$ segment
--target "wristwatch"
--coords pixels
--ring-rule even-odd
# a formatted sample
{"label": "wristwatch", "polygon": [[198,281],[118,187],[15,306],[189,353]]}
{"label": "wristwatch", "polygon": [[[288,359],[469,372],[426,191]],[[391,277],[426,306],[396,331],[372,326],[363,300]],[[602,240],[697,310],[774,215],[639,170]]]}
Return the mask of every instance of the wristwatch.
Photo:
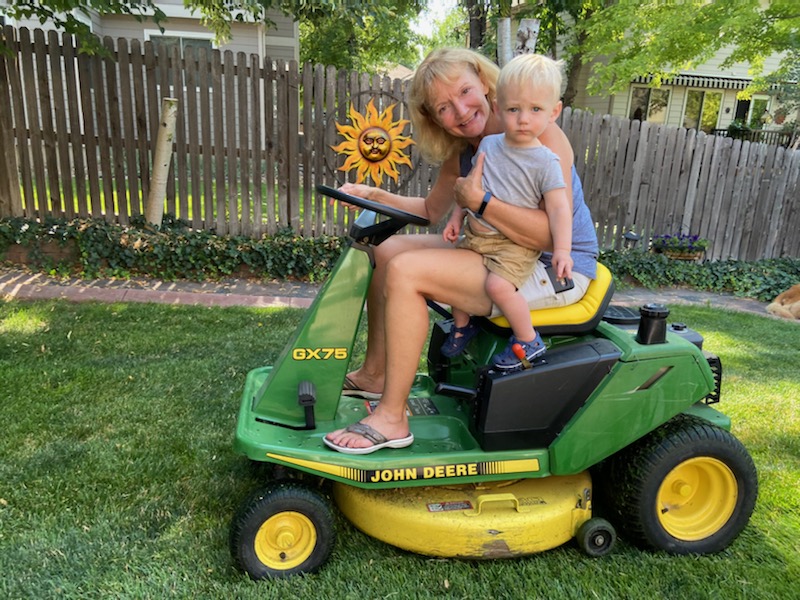
{"label": "wristwatch", "polygon": [[485,210],[488,204],[492,197],[491,192],[486,192],[484,196],[479,210],[475,213],[478,218],[482,217]]}

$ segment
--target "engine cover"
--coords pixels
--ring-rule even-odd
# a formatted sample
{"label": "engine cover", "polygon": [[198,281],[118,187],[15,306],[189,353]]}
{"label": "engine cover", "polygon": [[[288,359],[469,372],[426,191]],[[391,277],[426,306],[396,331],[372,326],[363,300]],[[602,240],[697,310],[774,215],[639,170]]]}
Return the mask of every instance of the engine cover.
{"label": "engine cover", "polygon": [[566,424],[583,405],[622,355],[613,343],[603,338],[551,349],[545,355],[545,361],[536,363],[532,368],[511,373],[504,373],[488,369],[479,376],[476,396],[473,402],[470,424],[471,431],[484,450],[491,451],[547,448]]}

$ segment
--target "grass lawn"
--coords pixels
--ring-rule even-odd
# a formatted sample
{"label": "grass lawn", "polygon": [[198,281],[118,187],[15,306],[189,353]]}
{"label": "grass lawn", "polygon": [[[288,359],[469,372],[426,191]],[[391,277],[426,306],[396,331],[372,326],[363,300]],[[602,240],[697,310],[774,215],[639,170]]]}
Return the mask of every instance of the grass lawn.
{"label": "grass lawn", "polygon": [[760,495],[750,524],[728,550],[716,555],[679,557],[636,549],[622,539],[608,558],[588,559],[572,544],[531,557],[483,562],[433,559],[407,553],[366,537],[341,518],[337,522],[338,540],[331,559],[318,575],[255,583],[233,568],[227,545],[229,523],[238,504],[258,486],[265,470],[233,452],[232,443],[240,392],[249,369],[273,362],[302,313],[298,310],[11,301],[0,304],[0,423],[0,598],[321,598],[362,600],[384,598],[570,598],[771,599],[796,597],[800,562],[800,327],[793,323],[705,308],[674,306],[669,320],[683,321],[706,336],[706,348],[722,357],[724,376],[720,409],[732,417],[734,432],[750,450],[759,471]]}

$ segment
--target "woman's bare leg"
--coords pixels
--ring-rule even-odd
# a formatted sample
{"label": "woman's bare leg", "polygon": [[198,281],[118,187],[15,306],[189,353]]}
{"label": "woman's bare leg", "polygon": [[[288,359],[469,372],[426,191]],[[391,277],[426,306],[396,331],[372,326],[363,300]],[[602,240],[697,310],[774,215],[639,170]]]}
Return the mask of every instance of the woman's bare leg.
{"label": "woman's bare leg", "polygon": [[[492,304],[485,291],[486,271],[478,254],[468,250],[452,250],[429,249],[417,251],[408,251],[396,256],[387,265],[384,287],[386,294],[384,301],[385,362],[386,370],[382,399],[373,412],[362,420],[389,439],[398,439],[408,436],[409,430],[406,408],[407,398],[416,375],[419,359],[427,337],[429,321],[426,299],[430,298],[462,309],[471,314],[484,315],[489,313]],[[336,444],[348,447],[366,447],[372,444],[360,435],[338,430],[327,435],[328,439]]]}
{"label": "woman's bare leg", "polygon": [[402,252],[426,248],[454,248],[451,244],[444,242],[439,234],[411,234],[409,235],[396,235],[376,247],[375,252],[376,265],[368,292],[367,301],[367,318],[368,322],[367,345],[364,362],[360,367],[349,373],[347,377],[361,389],[369,392],[380,393],[383,389],[386,366],[385,362],[386,352],[384,323],[386,267],[391,259]]}

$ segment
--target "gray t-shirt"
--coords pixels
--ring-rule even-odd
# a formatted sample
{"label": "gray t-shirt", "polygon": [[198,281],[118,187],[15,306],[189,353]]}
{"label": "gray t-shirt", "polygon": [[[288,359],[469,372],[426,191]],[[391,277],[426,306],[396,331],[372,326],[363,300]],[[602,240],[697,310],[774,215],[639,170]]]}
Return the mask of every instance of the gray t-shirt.
{"label": "gray t-shirt", "polygon": [[[563,177],[558,156],[545,146],[525,148],[509,146],[505,141],[505,134],[496,134],[484,137],[479,145],[476,156],[482,152],[486,153],[483,169],[483,188],[504,202],[520,207],[537,208],[545,193],[552,190],[566,187]],[[485,221],[481,220],[482,224],[492,230],[497,230]]]}
{"label": "gray t-shirt", "polygon": [[[599,249],[594,222],[585,200],[582,185],[576,169],[573,164],[571,172],[573,203],[572,257],[574,262],[573,271],[580,273],[592,279],[596,279],[596,263]],[[474,152],[472,146],[467,146],[460,156],[460,170],[461,176],[467,176],[471,169],[471,163]],[[541,255],[540,261],[547,265],[551,263],[551,253],[546,252]]]}

